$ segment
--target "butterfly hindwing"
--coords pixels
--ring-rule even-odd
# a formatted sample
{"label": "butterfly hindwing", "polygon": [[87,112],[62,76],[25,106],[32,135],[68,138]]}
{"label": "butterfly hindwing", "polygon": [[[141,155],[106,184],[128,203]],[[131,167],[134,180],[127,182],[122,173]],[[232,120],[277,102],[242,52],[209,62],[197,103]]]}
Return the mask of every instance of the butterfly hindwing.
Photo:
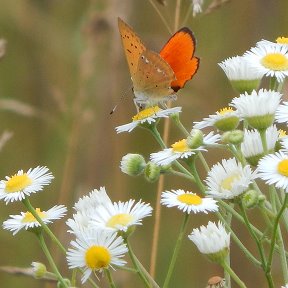
{"label": "butterfly hindwing", "polygon": [[178,31],[170,38],[166,44],[162,49],[160,53],[161,57],[170,65],[173,70],[175,74],[176,80],[171,83],[171,86],[175,92],[184,86],[187,81],[191,79],[197,71],[199,66],[199,58],[195,57],[194,54],[196,46],[196,40],[192,32],[189,28],[185,27]]}
{"label": "butterfly hindwing", "polygon": [[134,75],[134,79],[132,79],[134,84],[134,92],[141,92],[147,95],[152,98],[156,99],[167,96],[175,92],[170,87],[172,81],[175,79],[174,73],[170,66],[159,54],[147,49],[142,54],[139,60],[136,74]]}

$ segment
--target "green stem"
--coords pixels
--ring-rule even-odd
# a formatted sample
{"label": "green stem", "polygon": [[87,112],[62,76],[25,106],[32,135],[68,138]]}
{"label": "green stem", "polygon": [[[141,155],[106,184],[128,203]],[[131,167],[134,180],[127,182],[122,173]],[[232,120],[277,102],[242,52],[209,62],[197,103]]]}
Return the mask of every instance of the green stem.
{"label": "green stem", "polygon": [[239,205],[243,215],[243,218],[250,234],[255,241],[256,244],[259,252],[262,264],[262,267],[265,273],[265,274],[269,287],[270,288],[274,287],[273,279],[272,278],[271,271],[269,270],[267,270],[267,263],[266,258],[261,240],[259,240],[253,229],[252,230],[251,225],[246,213],[245,209],[243,206],[242,202],[239,202]]}
{"label": "green stem", "polygon": [[[288,194],[286,194],[285,197],[284,202],[282,206],[275,219],[273,229],[271,240],[270,252],[268,258],[267,264],[266,273],[271,274],[271,266],[274,252],[276,241],[277,235],[280,231],[278,228],[279,222],[282,215],[288,203]],[[288,282],[287,267],[287,263],[285,259],[284,267],[281,267],[287,270],[286,271],[284,274],[285,279],[284,279],[286,284]],[[284,246],[283,249],[285,252]]]}
{"label": "green stem", "polygon": [[181,226],[179,235],[177,241],[175,245],[174,251],[172,257],[168,270],[164,283],[163,288],[167,288],[169,284],[173,271],[175,266],[177,257],[182,243],[183,238],[187,225],[189,217],[189,213],[185,213],[183,222]]}
{"label": "green stem", "polygon": [[[231,212],[236,219],[243,224],[245,224],[245,222],[242,216],[238,213],[237,213],[235,209],[233,209],[226,203],[222,200],[218,200],[218,201],[226,210]],[[257,228],[250,223],[251,230],[252,228],[254,232],[259,238],[260,238],[264,240],[266,242],[270,244],[271,242],[269,239],[265,238],[264,239],[264,234]],[[278,245],[275,246],[278,252],[280,253],[280,249]],[[285,252],[286,257],[288,257],[288,252]],[[228,227],[227,228],[228,230]]]}
{"label": "green stem", "polygon": [[200,151],[198,154],[198,158],[199,157],[202,164],[206,172],[210,171],[210,168],[205,159],[202,153]]}
{"label": "green stem", "polygon": [[219,219],[224,223],[226,228],[230,233],[232,238],[236,244],[243,252],[250,261],[255,265],[259,267],[262,267],[262,263],[252,255],[252,254],[243,244],[232,229],[230,225],[227,222],[226,224],[226,220],[218,211],[216,214]]}
{"label": "green stem", "polygon": [[52,257],[44,240],[44,238],[42,232],[38,232],[40,233],[36,233],[38,239],[41,247],[51,267],[53,271],[57,277],[58,281],[62,284],[63,287],[69,287],[68,285],[60,273]]}
{"label": "green stem", "polygon": [[272,91],[273,90],[277,91],[278,86],[278,82],[276,78],[277,77],[271,77],[270,80],[269,87]]}
{"label": "green stem", "polygon": [[54,241],[64,254],[66,254],[66,250],[59,240],[58,239],[48,227],[43,221],[34,208],[29,201],[28,198],[26,198],[22,200],[22,202],[28,210],[35,218],[41,225],[41,226],[43,229],[49,236],[52,240],[53,241]]}
{"label": "green stem", "polygon": [[196,183],[198,187],[205,196],[206,188],[204,184],[203,184],[196,168],[195,161],[196,163],[196,156],[193,155],[191,161],[189,161],[189,167],[190,167]]}
{"label": "green stem", "polygon": [[[140,263],[133,252],[132,248],[130,244],[130,243],[127,238],[124,238],[124,242],[125,242],[128,248],[128,252],[131,260],[139,276],[142,280],[144,283],[146,287],[151,287],[149,282],[147,278],[146,279],[147,274],[150,276],[147,271],[144,276],[143,268],[145,268],[141,265],[140,267],[139,263]],[[153,279],[151,278],[153,277],[149,277],[149,280]]]}
{"label": "green stem", "polygon": [[170,117],[174,122],[176,125],[186,137],[190,136],[190,134],[180,120],[179,115],[180,114],[175,114]]}
{"label": "green stem", "polygon": [[106,276],[110,287],[112,288],[116,288],[116,286],[113,280],[112,275],[109,269],[104,269],[105,273]]}
{"label": "green stem", "polygon": [[260,135],[263,148],[264,153],[267,154],[268,152],[267,144],[266,133],[266,129],[261,129],[263,130],[259,130]]}
{"label": "green stem", "polygon": [[168,173],[182,177],[192,181],[193,182],[194,182],[194,178],[192,176],[185,174],[187,173],[181,173],[183,172],[176,171],[172,169],[170,169],[166,172]]}
{"label": "green stem", "polygon": [[240,288],[247,288],[243,281],[241,280],[231,268],[232,267],[228,266],[223,260],[222,266],[224,270],[228,272],[232,279],[237,283]]}

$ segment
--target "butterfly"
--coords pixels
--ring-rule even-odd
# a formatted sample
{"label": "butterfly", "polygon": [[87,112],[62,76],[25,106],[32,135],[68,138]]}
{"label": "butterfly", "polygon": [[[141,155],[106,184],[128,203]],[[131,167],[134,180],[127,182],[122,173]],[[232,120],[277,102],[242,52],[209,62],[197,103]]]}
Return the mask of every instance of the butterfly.
{"label": "butterfly", "polygon": [[137,105],[143,105],[147,106],[159,103],[165,103],[167,100],[176,98],[175,92],[184,87],[185,83],[194,76],[198,69],[200,60],[194,55],[196,44],[196,40],[191,30],[186,27],[182,28],[171,37],[159,53],[147,49],[139,37],[128,24],[118,17],[118,25],[132,81],[135,98],[134,100]]}

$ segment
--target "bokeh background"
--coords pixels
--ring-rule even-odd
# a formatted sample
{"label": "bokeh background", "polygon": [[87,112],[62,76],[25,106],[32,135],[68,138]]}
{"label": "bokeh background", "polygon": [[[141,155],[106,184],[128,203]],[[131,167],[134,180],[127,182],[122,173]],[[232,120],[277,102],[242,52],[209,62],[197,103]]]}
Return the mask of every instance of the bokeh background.
{"label": "bokeh background", "polygon": [[[1,149],[0,179],[21,170],[46,164],[55,176],[53,183],[41,193],[35,194],[31,200],[34,206],[45,210],[56,204],[66,204],[71,217],[73,204],[79,197],[100,186],[105,186],[112,200],[142,199],[155,207],[157,183],[147,183],[142,177],[132,178],[122,173],[119,168],[120,159],[127,153],[141,153],[147,157],[160,148],[146,131],[139,129],[132,133],[116,134],[115,126],[130,122],[135,110],[132,98],[130,78],[117,27],[118,15],[132,26],[151,49],[159,51],[169,37],[167,29],[149,1],[115,0],[74,1],[70,0],[28,0],[24,1],[1,1],[0,16],[0,37],[7,40],[6,56],[0,61],[0,133],[8,132],[11,137]],[[262,38],[273,41],[278,36],[287,36],[288,18],[288,0],[232,0],[214,10],[210,13],[188,18],[186,25],[193,30],[198,42],[196,55],[202,59],[198,73],[179,94],[177,104],[183,107],[181,118],[185,126],[190,130],[193,121],[198,121],[226,105],[236,95],[217,63],[228,57],[242,54]],[[170,287],[192,288],[205,287],[208,278],[214,275],[222,275],[222,271],[217,265],[210,263],[201,255],[190,241],[185,239]],[[31,233],[22,232],[13,237],[10,232],[0,229],[0,266],[28,267],[32,261],[46,261],[36,241]],[[159,283],[163,282],[182,218],[182,214],[174,209],[162,208],[162,215],[158,258],[155,278]],[[231,261],[235,270],[249,287],[266,287],[263,273],[249,262],[241,252],[232,243],[231,252]],[[136,254],[145,266],[149,267],[154,217],[149,217],[133,236],[132,243]],[[41,282],[24,276],[11,275],[0,271],[0,287],[56,287],[55,284]],[[114,277],[119,287],[142,287],[138,278],[126,272],[116,272]],[[166,6],[153,2],[172,28],[174,22],[176,1],[168,0]],[[165,177],[165,189],[182,188],[197,191],[195,187],[185,180],[174,177]],[[17,214],[24,208],[18,203],[6,205],[2,202],[0,206],[0,219],[1,223],[11,214]],[[63,220],[53,225],[53,230],[67,246],[70,239]],[[216,219],[213,215],[205,216],[192,216],[188,230]],[[255,248],[242,226],[235,222],[234,226],[244,243],[251,249]],[[64,257],[50,242],[55,257],[69,277]],[[225,156],[214,150],[206,155],[211,165]],[[168,143],[172,144],[182,136],[172,124]],[[183,20],[191,1],[181,0],[180,25]],[[279,269],[276,261],[274,271],[278,286],[285,284],[277,276]],[[119,102],[116,112],[111,117],[110,110]],[[206,1],[203,5],[205,9],[211,1]],[[106,287],[104,282],[99,286]]]}

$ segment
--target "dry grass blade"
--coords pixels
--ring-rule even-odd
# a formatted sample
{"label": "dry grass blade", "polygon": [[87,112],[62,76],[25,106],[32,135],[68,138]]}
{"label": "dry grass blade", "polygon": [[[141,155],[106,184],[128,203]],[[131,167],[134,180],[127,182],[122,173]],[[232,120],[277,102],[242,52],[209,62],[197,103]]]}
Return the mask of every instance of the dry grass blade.
{"label": "dry grass blade", "polygon": [[8,110],[14,112],[14,113],[29,117],[34,117],[43,118],[44,114],[39,110],[32,106],[28,104],[21,102],[17,100],[3,99],[1,99],[0,102],[0,109],[3,110]]}
{"label": "dry grass blade", "polygon": [[13,135],[13,132],[8,131],[4,131],[1,136],[0,139],[0,151],[2,150],[6,143],[10,140]]}
{"label": "dry grass blade", "polygon": [[156,0],[158,3],[164,6],[166,6],[166,4],[167,4],[165,0]]}
{"label": "dry grass blade", "polygon": [[219,8],[224,5],[231,1],[232,0],[213,0],[204,12],[203,14],[207,15],[208,14]]}
{"label": "dry grass blade", "polygon": [[2,38],[1,40],[0,38],[0,59],[3,58],[6,52],[6,46],[7,42],[6,40]]}
{"label": "dry grass blade", "polygon": [[[0,266],[0,271],[18,276],[26,276],[35,278],[34,277],[34,273],[32,268],[25,268],[10,266]],[[52,276],[42,276],[44,277],[38,280],[42,280],[46,282],[48,281],[51,282],[55,282],[58,280],[50,277]]]}

